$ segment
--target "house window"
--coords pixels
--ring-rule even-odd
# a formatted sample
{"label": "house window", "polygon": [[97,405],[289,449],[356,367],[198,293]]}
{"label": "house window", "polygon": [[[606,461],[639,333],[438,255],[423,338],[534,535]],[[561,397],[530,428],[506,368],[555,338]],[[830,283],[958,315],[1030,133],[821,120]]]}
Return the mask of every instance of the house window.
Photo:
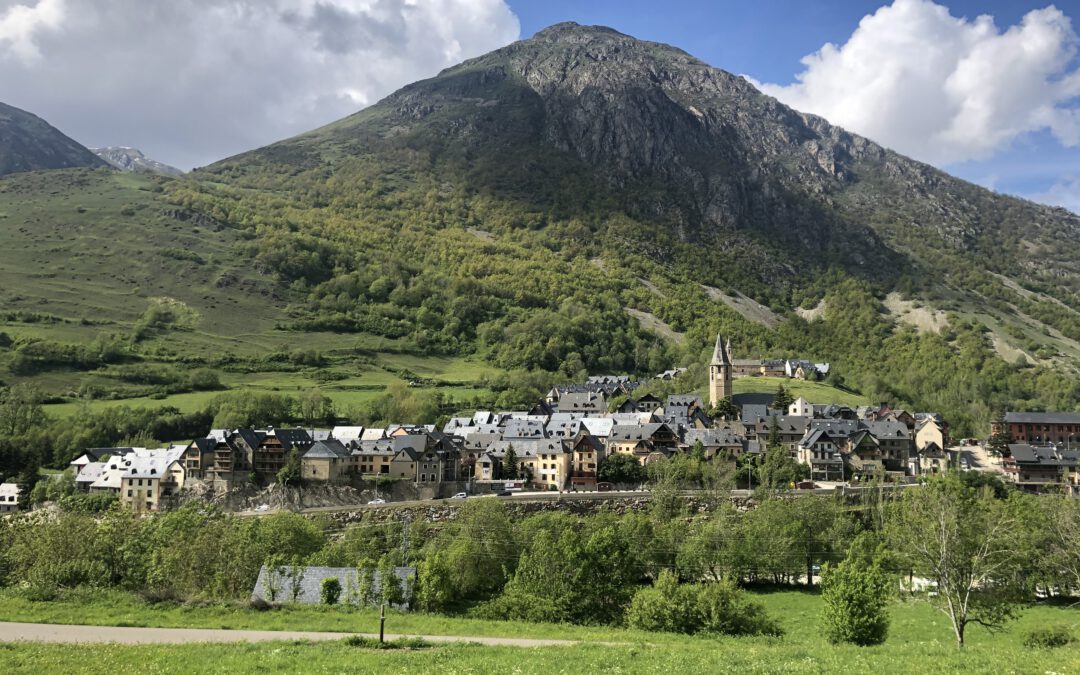
{"label": "house window", "polygon": [[127,492],[127,497],[132,497],[132,492],[134,492],[130,489],[128,489]]}

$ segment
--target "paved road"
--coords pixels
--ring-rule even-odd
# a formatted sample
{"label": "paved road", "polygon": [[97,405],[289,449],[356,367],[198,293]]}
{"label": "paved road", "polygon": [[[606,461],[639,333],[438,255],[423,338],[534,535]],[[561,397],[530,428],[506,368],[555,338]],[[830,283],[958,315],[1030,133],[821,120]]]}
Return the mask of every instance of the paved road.
{"label": "paved road", "polygon": [[[171,644],[217,642],[252,642],[286,640],[305,640],[316,641],[337,640],[354,635],[377,639],[377,634],[318,632],[169,628],[117,627],[0,622],[0,642],[22,641],[60,643]],[[572,640],[452,636],[441,636],[386,634],[386,640],[393,640],[406,637],[418,637],[433,643],[474,643],[492,646],[534,647],[569,646],[580,643]]]}

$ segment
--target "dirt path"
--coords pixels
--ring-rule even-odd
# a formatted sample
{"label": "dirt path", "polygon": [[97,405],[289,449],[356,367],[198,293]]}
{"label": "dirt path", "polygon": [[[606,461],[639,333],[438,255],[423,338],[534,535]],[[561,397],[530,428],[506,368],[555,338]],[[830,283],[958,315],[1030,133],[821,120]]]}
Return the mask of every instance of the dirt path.
{"label": "dirt path", "polygon": [[[377,639],[375,634],[355,633],[206,629],[127,627],[117,627],[0,622],[0,642],[24,641],[62,643],[167,644],[222,642],[253,642],[283,640],[306,640],[315,641],[338,640],[354,634]],[[512,638],[386,634],[386,640],[393,640],[405,637],[418,637],[431,643],[474,643],[492,646],[540,647],[575,645],[579,641],[550,639],[522,639]]]}

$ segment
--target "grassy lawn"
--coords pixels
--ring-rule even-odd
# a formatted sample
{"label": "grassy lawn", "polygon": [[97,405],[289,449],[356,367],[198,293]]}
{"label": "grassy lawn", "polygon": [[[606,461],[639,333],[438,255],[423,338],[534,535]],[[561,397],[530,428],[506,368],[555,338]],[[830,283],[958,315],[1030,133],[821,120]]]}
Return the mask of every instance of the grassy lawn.
{"label": "grassy lawn", "polygon": [[[615,646],[592,644],[569,647],[527,648],[442,645],[428,649],[375,651],[334,642],[314,644],[287,642],[248,645],[122,646],[0,645],[0,662],[7,672],[96,672],[138,669],[154,672],[223,672],[257,668],[274,672],[491,672],[509,669],[515,672],[649,672],[926,673],[1061,673],[1080,672],[1080,647],[1074,645],[1053,651],[1022,647],[1021,633],[1028,627],[1049,623],[1080,624],[1080,610],[1049,606],[1032,607],[1003,633],[995,635],[972,628],[967,648],[956,650],[944,615],[923,602],[901,602],[893,607],[893,623],[887,644],[870,648],[828,645],[820,635],[820,597],[796,591],[755,594],[782,621],[787,632],[783,638],[719,638],[649,634],[622,629],[484,621],[417,614],[393,614],[387,620],[387,631],[414,634],[549,638],[614,642]],[[376,630],[375,612],[302,608],[257,612],[239,607],[184,607],[173,605],[148,605],[133,596],[109,591],[96,600],[83,591],[62,602],[32,603],[9,592],[0,594],[0,613],[6,620],[131,625],[348,631],[369,632]]]}
{"label": "grassy lawn", "polygon": [[833,403],[851,406],[869,405],[873,402],[858,394],[842,390],[824,383],[784,378],[756,377],[745,377],[732,380],[735,393],[774,393],[781,384],[794,397],[804,397],[812,403],[823,404]]}

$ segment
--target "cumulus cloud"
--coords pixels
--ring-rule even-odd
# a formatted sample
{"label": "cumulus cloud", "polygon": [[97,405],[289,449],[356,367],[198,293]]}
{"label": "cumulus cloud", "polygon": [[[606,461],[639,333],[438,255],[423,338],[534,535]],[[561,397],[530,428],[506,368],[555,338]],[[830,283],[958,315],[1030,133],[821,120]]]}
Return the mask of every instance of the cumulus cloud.
{"label": "cumulus cloud", "polygon": [[186,169],[299,133],[356,111],[409,82],[436,74],[441,69],[518,39],[520,23],[503,0],[168,0],[0,0],[0,100],[37,114],[86,145],[132,145],[154,157]]}
{"label": "cumulus cloud", "polygon": [[927,0],[897,0],[864,17],[844,45],[827,44],[802,60],[805,68],[791,85],[759,84],[760,89],[801,111],[817,114],[839,125],[916,158],[939,165],[987,158],[1026,133],[1048,129],[1061,144],[1070,147],[1080,144],[1080,71],[1075,60],[1080,41],[1067,16],[1054,6],[1031,11],[1018,24],[1001,31],[991,16],[983,15],[971,20],[952,16],[947,8]]}

